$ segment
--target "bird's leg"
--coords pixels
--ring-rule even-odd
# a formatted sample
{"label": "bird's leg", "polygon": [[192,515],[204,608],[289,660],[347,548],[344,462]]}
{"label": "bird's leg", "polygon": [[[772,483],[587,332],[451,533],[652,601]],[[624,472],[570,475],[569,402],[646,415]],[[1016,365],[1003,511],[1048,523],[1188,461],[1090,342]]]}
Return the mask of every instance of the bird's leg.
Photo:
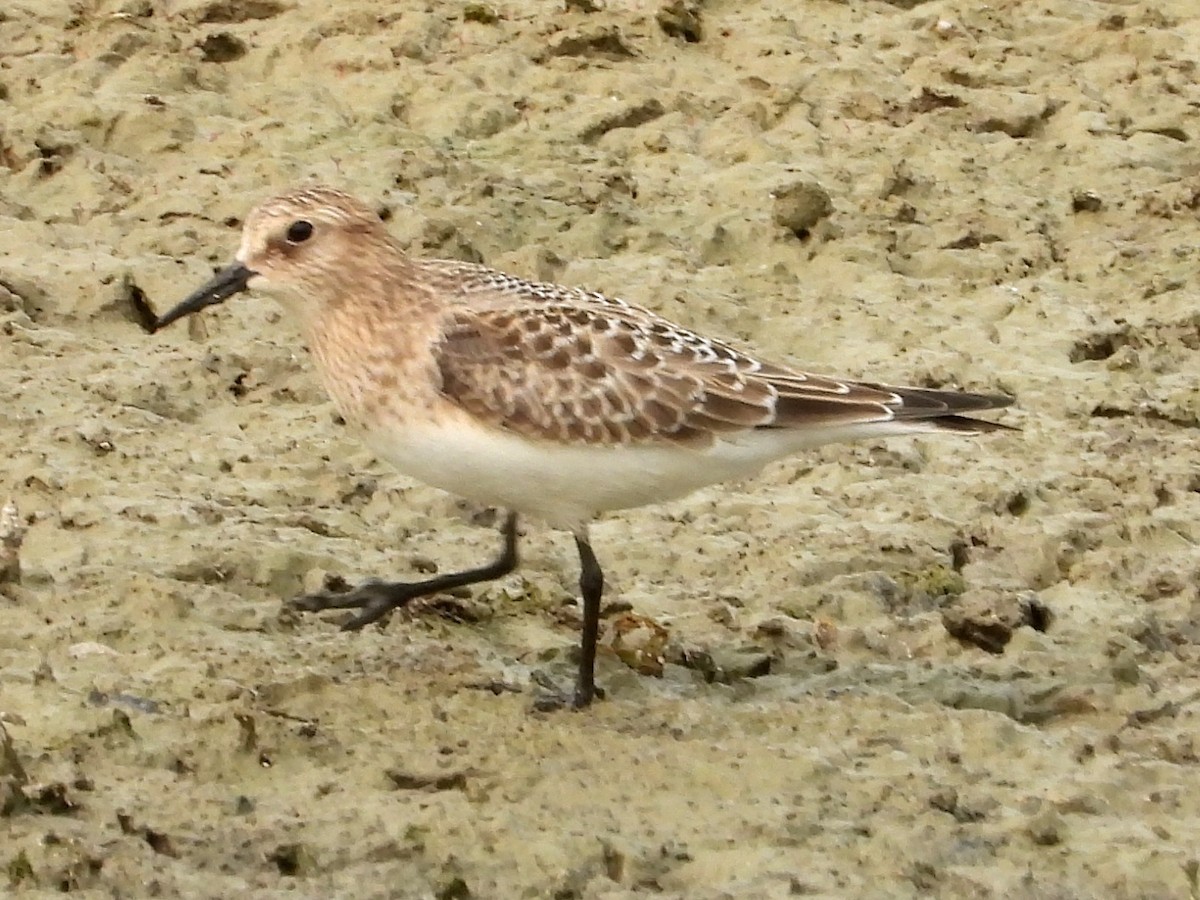
{"label": "bird's leg", "polygon": [[380,619],[416,598],[502,577],[514,571],[518,564],[517,543],[517,514],[510,511],[503,525],[504,548],[493,562],[478,568],[444,574],[419,582],[387,582],[371,579],[346,592],[322,591],[297,597],[290,603],[295,609],[307,612],[335,609],[359,609],[358,613],[342,625],[342,630],[357,630]]}
{"label": "bird's leg", "polygon": [[591,547],[586,531],[575,533],[575,540],[581,564],[580,587],[583,605],[583,619],[578,676],[573,704],[576,708],[587,707],[597,695],[603,697],[603,692],[596,689],[594,672],[599,626],[600,611],[604,580],[602,570]]}

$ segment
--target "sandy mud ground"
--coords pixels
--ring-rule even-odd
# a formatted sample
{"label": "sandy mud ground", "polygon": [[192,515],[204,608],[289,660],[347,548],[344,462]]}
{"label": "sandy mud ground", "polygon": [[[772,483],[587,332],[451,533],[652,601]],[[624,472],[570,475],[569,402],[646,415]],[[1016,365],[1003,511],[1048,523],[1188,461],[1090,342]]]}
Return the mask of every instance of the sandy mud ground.
{"label": "sandy mud ground", "polygon": [[[90,896],[434,898],[1196,897],[1200,848],[1200,760],[1197,735],[1200,541],[1200,12],[1193,0],[933,2],[427,2],[260,0],[7,0],[0,8],[0,500],[13,499],[0,592],[0,893],[84,891]],[[498,547],[488,514],[386,471],[333,418],[293,327],[267,299],[247,297],[152,338],[138,330],[131,298],[165,309],[231,257],[252,202],[311,177],[377,202],[412,253],[482,260],[514,272],[607,290],[815,370],[1015,394],[1014,434],[837,446],[772,466],[759,479],[607,519],[593,533],[612,593],[636,617],[610,621],[599,673],[611,696],[584,714],[534,712],[534,677],[570,678],[577,623],[571,539],[527,523],[521,573],[462,597],[440,599],[359,635],[339,633],[335,616],[289,616],[282,601],[329,575],[409,577],[479,563]],[[661,675],[635,672],[652,661],[611,642],[656,639],[655,624],[668,636]]]}

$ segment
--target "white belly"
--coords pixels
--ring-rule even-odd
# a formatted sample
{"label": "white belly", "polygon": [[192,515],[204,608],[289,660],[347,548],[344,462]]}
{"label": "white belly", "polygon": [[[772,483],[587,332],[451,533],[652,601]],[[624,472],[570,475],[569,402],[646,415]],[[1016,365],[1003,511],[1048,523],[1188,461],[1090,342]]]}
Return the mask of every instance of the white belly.
{"label": "white belly", "polygon": [[576,529],[603,512],[660,502],[679,497],[711,483],[750,476],[779,453],[765,453],[748,444],[722,444],[702,452],[671,446],[592,447],[529,441],[516,436],[458,425],[435,426],[407,424],[402,428],[373,432],[365,437],[372,451],[407,476],[476,502],[513,509],[560,528]]}
{"label": "white belly", "polygon": [[376,455],[407,476],[475,502],[512,509],[563,529],[576,530],[601,513],[671,500],[710,484],[753,476],[768,462],[828,442],[913,432],[925,429],[888,422],[806,430],[748,430],[717,441],[710,449],[698,450],[675,445],[593,446],[540,442],[476,426],[466,417],[441,423],[399,423],[364,434],[364,440]]}

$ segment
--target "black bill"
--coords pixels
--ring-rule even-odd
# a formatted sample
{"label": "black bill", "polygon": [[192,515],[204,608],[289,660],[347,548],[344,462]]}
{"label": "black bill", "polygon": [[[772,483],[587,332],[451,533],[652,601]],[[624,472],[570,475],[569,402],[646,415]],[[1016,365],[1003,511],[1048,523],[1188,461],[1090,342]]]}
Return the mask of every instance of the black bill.
{"label": "black bill", "polygon": [[151,333],[160,330],[178,319],[212,305],[222,302],[235,294],[246,290],[250,279],[256,274],[241,263],[237,262],[221,270],[211,280],[188,296],[176,306],[149,324]]}

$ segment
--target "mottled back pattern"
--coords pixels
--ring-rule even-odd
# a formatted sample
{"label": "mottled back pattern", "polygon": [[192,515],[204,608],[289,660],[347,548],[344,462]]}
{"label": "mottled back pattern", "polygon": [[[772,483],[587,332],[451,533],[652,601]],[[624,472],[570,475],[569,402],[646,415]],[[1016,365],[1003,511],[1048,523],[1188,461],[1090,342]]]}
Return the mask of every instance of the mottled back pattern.
{"label": "mottled back pattern", "polygon": [[904,388],[826,378],[764,362],[721,342],[700,336],[644,309],[597,293],[523,280],[480,266],[455,261],[414,261],[433,281],[442,281],[461,301],[445,312],[443,337],[433,348],[443,395],[481,421],[524,436],[557,442],[612,445],[666,442],[704,449],[721,436],[757,428],[795,428],[881,422],[899,418],[950,418],[944,424],[957,430],[980,431],[998,426],[957,418],[956,413],[995,407],[1003,398]]}

